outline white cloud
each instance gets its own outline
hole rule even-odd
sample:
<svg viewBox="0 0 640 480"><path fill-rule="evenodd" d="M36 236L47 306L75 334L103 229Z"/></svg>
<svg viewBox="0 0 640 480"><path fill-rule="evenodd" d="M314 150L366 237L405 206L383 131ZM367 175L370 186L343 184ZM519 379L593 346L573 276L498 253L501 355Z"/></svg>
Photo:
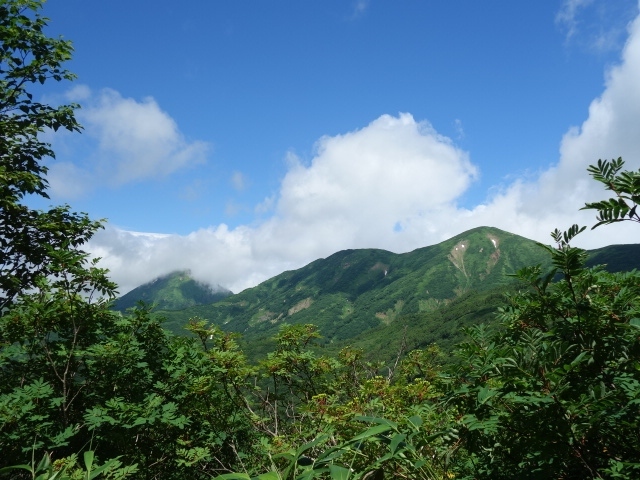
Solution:
<svg viewBox="0 0 640 480"><path fill-rule="evenodd" d="M115 90L105 89L89 105L79 112L79 116L88 134L98 139L101 153L109 158L109 166L102 165L114 183L120 184L146 178L164 176L187 166L204 162L207 149L207 145L202 142L188 142L180 132L174 120L165 112L161 110L153 98L148 97L139 102L130 98L124 98Z"/></svg>
<svg viewBox="0 0 640 480"><path fill-rule="evenodd" d="M274 218L270 222L288 231L291 238L322 238L325 245L361 246L373 243L391 246L396 240L395 225L419 217L453 202L466 190L477 174L476 168L470 163L467 154L454 146L450 140L438 134L429 124L416 122L410 114L402 114L397 118L385 114L363 129L343 135L322 138L317 145L317 153L308 168L298 163L293 165L283 180ZM327 251L323 245L319 250Z"/></svg>
<svg viewBox="0 0 640 480"><path fill-rule="evenodd" d="M463 125L461 120L459 119L455 119L454 122L454 128L456 133L456 137L458 140L463 139L465 138L465 134Z"/></svg>
<svg viewBox="0 0 640 480"><path fill-rule="evenodd" d="M298 268L313 260L346 248L378 247L400 252L436 243L475 226L490 225L547 243L551 242L549 232L555 228L567 228L574 223L589 225L594 224L594 212L578 210L587 202L606 197L606 192L587 175L585 167L601 158L625 158L627 169L640 169L640 137L637 133L640 112L640 18L629 26L629 36L619 64L607 72L605 90L590 104L588 116L580 126L570 128L561 140L558 163L534 178L516 179L502 189L498 189L481 205L468 209L458 207L457 201L479 174L467 153L457 148L451 140L440 135L426 122L416 122L411 115L382 116L363 128L341 135L320 138L311 161L305 164L292 154L288 155L289 169L282 181L279 192L256 207L261 213L270 215L262 223L230 229L225 224L203 229L186 236L156 236L127 233L111 227L97 235L90 245L92 251L101 257L124 292L163 273L180 268L190 268L198 279L239 291L288 269ZM639 226L634 223L601 228L582 234L577 243L587 249L614 243L636 243Z"/></svg>
<svg viewBox="0 0 640 480"><path fill-rule="evenodd" d="M91 99L92 94L91 89L86 85L81 84L77 84L67 91L65 95L66 100L70 102L78 103L86 101Z"/></svg>
<svg viewBox="0 0 640 480"><path fill-rule="evenodd" d="M282 183L278 196L262 203L273 209L273 216L256 227L242 227L230 230L224 225L198 231L187 236L153 237L136 236L111 228L97 235L90 246L96 255L104 257L104 262L125 291L162 273L179 268L188 268L201 279L238 291L289 268L296 268L318 257L328 255L342 248L369 246L396 247L403 242L395 230L396 224L408 224L416 218L427 218L429 213L454 204L456 199L475 178L476 168L469 162L467 154L454 146L450 140L437 134L429 124L416 122L408 113L395 117L384 115L362 129L342 135L320 139L316 146L316 154L307 167L289 154L290 168Z"/></svg>
<svg viewBox="0 0 640 480"><path fill-rule="evenodd" d="M84 107L77 112L77 117L85 129L85 145L89 138L97 142L90 157L80 165L51 163L51 174L55 177L51 184L53 195L68 197L80 192L71 184L81 177L83 182L83 190L87 191L100 185L116 186L132 182L169 175L178 170L205 162L210 145L200 141L188 141L180 131L175 121L161 109L153 98L148 97L140 101L124 97L114 90L104 89L94 94L87 86L80 85L67 92L66 99L78 102Z"/></svg>
<svg viewBox="0 0 640 480"><path fill-rule="evenodd" d="M132 288L170 271L188 268L195 277L213 285L218 284L237 291L272 274L272 269L267 266L263 271L251 256L251 230L243 227L230 231L224 224L214 228L200 230L185 236L171 235L145 234L123 231L109 225L91 240L90 249L93 255L102 258L101 265L111 270L112 276L119 284L121 293L125 293Z"/></svg>

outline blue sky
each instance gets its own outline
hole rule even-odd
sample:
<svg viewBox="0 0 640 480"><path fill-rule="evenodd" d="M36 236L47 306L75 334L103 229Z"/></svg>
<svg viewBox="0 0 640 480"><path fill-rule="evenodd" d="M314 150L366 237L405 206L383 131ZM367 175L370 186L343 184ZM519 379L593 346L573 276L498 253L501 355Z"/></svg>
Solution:
<svg viewBox="0 0 640 480"><path fill-rule="evenodd" d="M400 252L435 243L478 225L491 225L548 243L550 229L591 220L576 210L601 192L589 183L585 168L599 158L625 157L629 168L640 168L640 65L640 38L637 1L572 0L539 2L378 0L240 1L112 1L48 0L43 13L50 18L50 33L73 40L76 52L68 67L79 76L73 84L47 85L42 94L52 102L76 101L83 106L77 115L86 128L83 135L49 135L58 158L49 164L52 202L66 202L96 218L108 218L107 227L90 245L124 291L176 268L190 268L199 278L235 291L344 248L378 247ZM637 241L632 229L622 227L585 235L585 247Z"/></svg>

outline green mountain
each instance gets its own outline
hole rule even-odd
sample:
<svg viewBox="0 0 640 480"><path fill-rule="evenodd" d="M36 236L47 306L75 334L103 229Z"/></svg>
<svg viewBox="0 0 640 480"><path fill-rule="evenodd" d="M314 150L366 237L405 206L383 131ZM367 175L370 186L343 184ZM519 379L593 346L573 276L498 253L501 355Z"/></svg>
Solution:
<svg viewBox="0 0 640 480"><path fill-rule="evenodd" d="M434 342L447 351L463 338L462 327L481 322L492 322L497 307L504 303L504 292L518 287L516 281L508 275L527 265L548 264L548 254L533 241L495 228L481 227L470 230L442 243L401 254L375 249L345 250L315 261L298 270L284 272L256 286L208 305L199 305L178 311L158 311L166 319L165 326L176 333L185 334L183 327L190 318L197 316L208 320L229 331L241 332L249 350L256 356L271 349L271 339L283 323L312 323L318 325L326 343L325 347L332 350L348 344L361 346L371 358L389 358L404 344L406 349L418 348ZM640 267L640 245L618 245L592 251L590 264L606 264L611 271L624 270Z"/></svg>
<svg viewBox="0 0 640 480"><path fill-rule="evenodd" d="M471 290L448 303L445 307L429 312L419 312L403 316L393 324L380 326L366 331L346 341L339 341L330 347L336 353L340 348L349 344L355 345L363 349L368 359L389 361L395 357L402 347L406 351L423 348L433 343L438 344L445 353L450 351L466 337L462 328L481 323L495 327L497 323L495 313L498 307L504 304L504 295L519 288L519 284L515 282L510 284L498 285L489 289ZM602 265L610 272L625 271L640 268L640 245L613 245L588 252L587 266Z"/></svg>
<svg viewBox="0 0 640 480"><path fill-rule="evenodd" d="M622 244L618 245L613 245L589 251L589 257L587 261L587 266L604 265L608 271L614 272L623 271L628 271L640 268L640 245L636 244Z"/></svg>
<svg viewBox="0 0 640 480"><path fill-rule="evenodd" d="M113 307L115 310L124 311L137 305L139 301L155 305L157 309L168 310L182 310L196 305L211 304L232 295L231 291L221 288L215 289L192 278L189 271L176 271L164 276L157 278L150 282L134 289L116 300Z"/></svg>
<svg viewBox="0 0 640 480"><path fill-rule="evenodd" d="M442 243L402 254L376 249L345 250L315 261L298 270L285 272L258 285L211 305L193 307L180 312L162 312L167 318L167 327L177 331L191 316L200 316L229 330L240 332L249 337L265 337L276 331L282 323L316 323L328 341L352 338L364 331L379 326L392 324L399 318L406 315L437 310L468 292L487 290L510 283L512 279L506 275L523 266L545 262L547 255L533 241L495 228L481 227L463 233Z"/></svg>

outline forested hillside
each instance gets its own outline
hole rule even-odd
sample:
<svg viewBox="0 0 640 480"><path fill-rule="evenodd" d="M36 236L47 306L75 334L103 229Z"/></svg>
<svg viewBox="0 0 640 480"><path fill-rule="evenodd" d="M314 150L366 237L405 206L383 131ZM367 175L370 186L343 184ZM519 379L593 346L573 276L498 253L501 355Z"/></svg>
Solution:
<svg viewBox="0 0 640 480"><path fill-rule="evenodd" d="M28 196L48 197L46 160L55 155L43 134L50 131L80 132L73 105L37 103L32 92L42 83L73 80L75 76L62 65L71 59L72 45L65 39L48 38L39 0L5 0L0 2L0 477L49 480L142 478L147 479L386 479L640 478L640 272L587 267L588 252L570 245L587 228L574 225L552 233L553 246L543 247L489 227L469 231L447 242L403 255L371 250L341 252L295 272L287 272L242 295L244 305L231 298L212 306L223 326L266 334L274 327L273 346L250 363L239 345L239 335L195 316L188 321L189 336L172 335L147 308L120 313L111 309L117 286L82 247L103 225L64 206L39 211L28 206ZM584 206L596 213L596 227L624 221L639 222L640 171L625 171L622 159L598 161L587 170L612 198ZM315 324L295 322L322 301L327 314L319 318L334 346L341 337L362 341L385 341L398 352L387 361L371 361L363 349L347 344L335 352L317 346L326 341ZM450 338L469 323L464 341L447 354L456 357L446 364L439 346L426 342L412 345L390 331L401 332L400 323L429 331L424 338ZM488 319L488 306L502 299L493 328L465 320L473 310ZM501 296L514 268L516 284ZM358 337L364 327L375 327L366 338ZM631 250L621 246L621 259Z"/></svg>

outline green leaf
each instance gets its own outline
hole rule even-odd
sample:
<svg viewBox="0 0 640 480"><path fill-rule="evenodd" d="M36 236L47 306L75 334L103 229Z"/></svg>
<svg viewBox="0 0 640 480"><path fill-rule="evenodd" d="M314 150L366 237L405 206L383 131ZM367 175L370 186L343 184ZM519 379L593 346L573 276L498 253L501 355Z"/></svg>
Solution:
<svg viewBox="0 0 640 480"><path fill-rule="evenodd" d="M277 472L273 471L269 472L262 474L255 478L258 480L281 480L280 476Z"/></svg>
<svg viewBox="0 0 640 480"><path fill-rule="evenodd" d="M348 440L348 443L353 443L362 440L370 439L371 438L375 438L379 435L386 432L392 430L392 425L375 425L358 435Z"/></svg>
<svg viewBox="0 0 640 480"><path fill-rule="evenodd" d="M405 441L406 437L407 437L406 434L401 433L393 436L389 447L392 454L394 454L396 450L401 443Z"/></svg>
<svg viewBox="0 0 640 480"><path fill-rule="evenodd" d="M399 426L397 423L384 418L365 416L355 416L353 420L370 423L375 423L389 426L395 429Z"/></svg>
<svg viewBox="0 0 640 480"><path fill-rule="evenodd" d="M46 452L36 468L36 472L40 472L45 470L51 465L51 461L50 457Z"/></svg>
<svg viewBox="0 0 640 480"><path fill-rule="evenodd" d="M326 435L320 435L312 441L305 444L300 447L296 452L295 457L298 458L302 455L301 454L310 449L321 443L323 443L329 437Z"/></svg>
<svg viewBox="0 0 640 480"><path fill-rule="evenodd" d="M418 428L423 425L423 421L421 417L417 415L416 415L409 418L408 421L411 425L417 428Z"/></svg>
<svg viewBox="0 0 640 480"><path fill-rule="evenodd" d="M479 389L477 399L478 397L478 403L482 405L483 404L487 403L493 397L498 394L498 391L492 389L488 387L484 386Z"/></svg>
<svg viewBox="0 0 640 480"><path fill-rule="evenodd" d="M92 470L94 458L94 451L89 450L84 452L83 457L86 471L89 473Z"/></svg>
<svg viewBox="0 0 640 480"><path fill-rule="evenodd" d="M329 469L332 480L348 480L350 474L350 470L344 467L337 465L331 464L333 465L329 465Z"/></svg>
<svg viewBox="0 0 640 480"><path fill-rule="evenodd" d="M222 474L215 477L214 476L214 480L251 480L251 477L249 475L241 473L229 473L227 474Z"/></svg>
<svg viewBox="0 0 640 480"><path fill-rule="evenodd" d="M26 471L32 472L32 467L29 465L20 464L22 465L17 465L0 468L0 473L4 473L8 472L12 470L19 469L28 470Z"/></svg>

